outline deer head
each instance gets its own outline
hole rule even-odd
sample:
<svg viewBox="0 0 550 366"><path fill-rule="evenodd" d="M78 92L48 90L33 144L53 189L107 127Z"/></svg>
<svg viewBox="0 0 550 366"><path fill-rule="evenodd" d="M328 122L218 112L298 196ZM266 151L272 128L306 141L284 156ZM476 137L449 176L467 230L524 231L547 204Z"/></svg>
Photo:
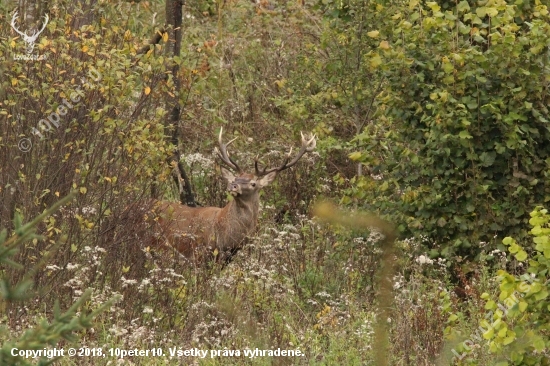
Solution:
<svg viewBox="0 0 550 366"><path fill-rule="evenodd" d="M43 31L48 23L50 17L46 14L44 17L43 27L38 31L35 30L30 36L24 33L17 29L15 22L18 18L18 12L16 11L13 16L11 21L11 25L14 30L20 35L21 35L23 40L26 44L27 55L33 53L35 43L38 37Z"/></svg>
<svg viewBox="0 0 550 366"><path fill-rule="evenodd" d="M244 172L228 153L227 148L235 139L224 144L222 138L223 130L221 128L218 141L219 147L215 149L221 161L227 168L221 167L222 176L227 182L227 191L233 198L224 208L212 207L193 208L176 203L158 202L156 211L159 217L155 245L173 248L183 257L195 263L207 260L213 256L218 261L227 261L242 247L247 237L255 231L257 224L259 205L259 191L273 181L278 173L295 165L303 155L314 150L316 145L315 135L307 138L302 134L302 144L298 153L293 158L292 150L287 154L282 164L276 167L260 169L258 156L255 160L255 174Z"/></svg>

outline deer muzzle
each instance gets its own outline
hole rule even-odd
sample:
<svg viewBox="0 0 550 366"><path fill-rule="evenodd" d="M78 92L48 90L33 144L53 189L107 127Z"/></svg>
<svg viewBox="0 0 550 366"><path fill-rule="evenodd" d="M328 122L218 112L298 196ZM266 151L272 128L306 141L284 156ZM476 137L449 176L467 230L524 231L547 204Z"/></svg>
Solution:
<svg viewBox="0 0 550 366"><path fill-rule="evenodd" d="M231 195L235 197L243 193L240 185L236 183L231 183L229 184L228 185L228 191Z"/></svg>

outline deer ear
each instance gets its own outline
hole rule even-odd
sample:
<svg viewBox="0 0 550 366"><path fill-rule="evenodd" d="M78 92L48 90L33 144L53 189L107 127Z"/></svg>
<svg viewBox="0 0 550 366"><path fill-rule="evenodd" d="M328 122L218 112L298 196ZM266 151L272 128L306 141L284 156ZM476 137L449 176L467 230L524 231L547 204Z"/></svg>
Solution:
<svg viewBox="0 0 550 366"><path fill-rule="evenodd" d="M269 173L261 178L261 179L256 182L260 185L260 187L264 187L270 184L275 178L277 174L277 170L273 172Z"/></svg>
<svg viewBox="0 0 550 366"><path fill-rule="evenodd" d="M227 180L229 182L233 182L235 179L235 175L234 177L233 173L226 169L222 167L221 166L221 170L223 178Z"/></svg>

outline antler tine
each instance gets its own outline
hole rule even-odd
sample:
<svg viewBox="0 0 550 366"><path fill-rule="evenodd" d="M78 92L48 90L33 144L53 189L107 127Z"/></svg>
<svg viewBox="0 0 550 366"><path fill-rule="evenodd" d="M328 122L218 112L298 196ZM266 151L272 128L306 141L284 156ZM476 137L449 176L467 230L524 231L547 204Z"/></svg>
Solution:
<svg viewBox="0 0 550 366"><path fill-rule="evenodd" d="M315 149L316 145L316 136L314 133L311 138L312 139L307 140L304 136L302 132L301 131L301 136L302 146L306 146L306 150L307 152L311 152Z"/></svg>
<svg viewBox="0 0 550 366"><path fill-rule="evenodd" d="M258 159L256 156L255 163L256 176L262 176L270 173L275 171L279 172L289 168L296 164L305 153L311 152L315 149L316 145L316 135L312 135L311 139L306 139L301 131L301 141L302 145L299 151L294 158L290 161L292 154L292 146L289 152L286 156L283 164L278 167L268 169L264 167L260 172L258 165Z"/></svg>
<svg viewBox="0 0 550 366"><path fill-rule="evenodd" d="M217 153L217 154L222 161L224 163L230 168L236 171L237 172L242 173L242 171L235 161L229 157L229 155L227 151L227 146L237 139L237 138L231 139L228 143L224 144L222 140L223 126L220 130L219 139L218 138L219 145L219 149L217 148L215 149Z"/></svg>
<svg viewBox="0 0 550 366"><path fill-rule="evenodd" d="M14 15L12 17L11 25L12 27L16 32L17 33L24 37L27 35L23 33L16 28L15 22L18 18L18 11L15 11Z"/></svg>
<svg viewBox="0 0 550 366"><path fill-rule="evenodd" d="M44 19L44 21L41 29L39 30L35 30L32 35L28 37L34 41L35 41L43 31L47 25L49 18L48 14L45 14Z"/></svg>
<svg viewBox="0 0 550 366"><path fill-rule="evenodd" d="M38 33L39 34L44 30L48 23L49 19L49 15L45 13L44 20L42 28Z"/></svg>
<svg viewBox="0 0 550 366"><path fill-rule="evenodd" d="M255 173L257 177L267 174L265 172L265 166L263 170L264 171L260 171L258 167L259 158L258 160L259 155L256 155L255 160L255 164L254 162L255 168Z"/></svg>

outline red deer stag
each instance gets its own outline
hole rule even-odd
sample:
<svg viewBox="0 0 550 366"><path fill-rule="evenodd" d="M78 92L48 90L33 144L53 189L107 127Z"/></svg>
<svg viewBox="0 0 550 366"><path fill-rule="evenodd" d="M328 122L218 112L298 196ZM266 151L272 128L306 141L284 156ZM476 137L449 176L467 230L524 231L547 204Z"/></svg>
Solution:
<svg viewBox="0 0 550 366"><path fill-rule="evenodd" d="M172 202L156 202L157 226L155 241L155 246L172 247L189 261L196 264L206 262L213 259L221 263L227 263L230 259L243 245L247 236L255 231L257 223L259 207L259 193L262 188L268 186L275 178L278 173L295 165L304 154L313 151L316 145L315 135L306 139L302 133L302 147L291 161L292 148L286 157L282 165L268 169L264 167L260 171L258 157L255 160L255 174L245 173L229 155L227 147L234 139L225 144L221 141L223 129L219 132L219 148L215 149L221 161L233 172L222 167L221 172L227 183L227 191L234 197L224 208L212 207L191 207Z"/></svg>

